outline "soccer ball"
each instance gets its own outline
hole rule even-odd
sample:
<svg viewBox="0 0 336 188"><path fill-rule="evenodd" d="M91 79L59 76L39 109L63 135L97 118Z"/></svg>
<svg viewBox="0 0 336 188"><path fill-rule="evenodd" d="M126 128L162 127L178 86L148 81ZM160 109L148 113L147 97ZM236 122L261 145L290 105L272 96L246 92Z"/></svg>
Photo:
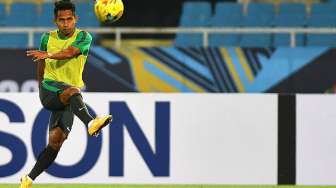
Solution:
<svg viewBox="0 0 336 188"><path fill-rule="evenodd" d="M103 23L109 23L114 22L121 18L122 14L123 16L124 6L122 0L96 0L94 7L95 14L99 21Z"/></svg>

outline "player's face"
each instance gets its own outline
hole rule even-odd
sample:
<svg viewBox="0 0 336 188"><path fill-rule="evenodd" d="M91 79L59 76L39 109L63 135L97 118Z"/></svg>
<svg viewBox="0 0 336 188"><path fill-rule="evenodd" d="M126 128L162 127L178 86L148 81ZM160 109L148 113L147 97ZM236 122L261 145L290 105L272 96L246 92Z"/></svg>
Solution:
<svg viewBox="0 0 336 188"><path fill-rule="evenodd" d="M55 17L55 22L60 32L65 36L67 36L73 33L78 18L77 17L71 10L61 10L59 11L58 11L56 19Z"/></svg>

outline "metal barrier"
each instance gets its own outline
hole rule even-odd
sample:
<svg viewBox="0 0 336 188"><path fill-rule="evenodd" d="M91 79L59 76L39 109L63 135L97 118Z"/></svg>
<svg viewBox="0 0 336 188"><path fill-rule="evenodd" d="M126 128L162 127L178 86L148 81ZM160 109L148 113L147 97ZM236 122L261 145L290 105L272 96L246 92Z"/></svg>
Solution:
<svg viewBox="0 0 336 188"><path fill-rule="evenodd" d="M120 47L122 40L122 34L165 34L188 33L201 33L203 36L203 46L206 47L208 46L208 38L209 34L216 33L228 34L229 33L251 33L255 34L262 33L269 33L273 34L275 33L290 34L290 46L295 48L296 44L296 34L304 33L305 34L336 34L336 28L288 28L284 27L270 28L236 28L204 27L194 28L172 27L114 27L116 28L110 27L112 28L82 28L82 29L91 33L102 34L115 34L115 47ZM27 33L28 37L28 47L34 47L34 33L46 32L56 28L40 27L0 27L0 33Z"/></svg>

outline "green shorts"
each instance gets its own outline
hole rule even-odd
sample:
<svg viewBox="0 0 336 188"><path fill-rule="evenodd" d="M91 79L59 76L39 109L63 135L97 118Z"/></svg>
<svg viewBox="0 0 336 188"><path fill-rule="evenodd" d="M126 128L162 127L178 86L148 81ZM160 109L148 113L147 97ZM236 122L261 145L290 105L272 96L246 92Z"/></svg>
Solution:
<svg viewBox="0 0 336 188"><path fill-rule="evenodd" d="M51 111L51 113L49 121L49 131L53 129L54 128L59 127L67 134L71 131L73 122L74 116L73 112L71 110L70 105L65 105L60 101L59 96L63 91L71 86L65 83L51 80L43 80L41 85L39 94L42 105L47 109Z"/></svg>

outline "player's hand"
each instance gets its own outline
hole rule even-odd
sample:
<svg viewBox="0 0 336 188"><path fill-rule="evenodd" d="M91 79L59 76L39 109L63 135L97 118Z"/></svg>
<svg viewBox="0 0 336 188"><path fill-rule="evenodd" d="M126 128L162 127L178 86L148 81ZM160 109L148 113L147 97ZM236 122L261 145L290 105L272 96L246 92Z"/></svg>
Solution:
<svg viewBox="0 0 336 188"><path fill-rule="evenodd" d="M45 51L33 50L29 50L31 51L26 51L26 55L29 57L32 57L32 60L35 62L49 58L49 54Z"/></svg>

